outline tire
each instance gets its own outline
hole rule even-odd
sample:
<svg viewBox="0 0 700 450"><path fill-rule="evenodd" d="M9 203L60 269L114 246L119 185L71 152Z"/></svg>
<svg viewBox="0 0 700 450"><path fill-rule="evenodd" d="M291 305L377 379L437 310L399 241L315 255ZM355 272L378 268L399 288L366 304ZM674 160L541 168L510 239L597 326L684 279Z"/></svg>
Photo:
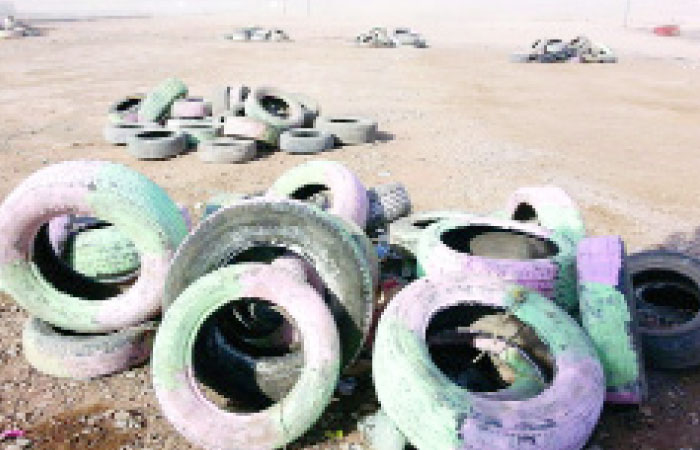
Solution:
<svg viewBox="0 0 700 450"><path fill-rule="evenodd" d="M136 134L128 141L127 148L129 153L137 159L146 160L156 160L172 158L180 154L186 150L187 146L187 139L185 134L179 131L168 130L164 129L156 129L152 130L145 130Z"/></svg>
<svg viewBox="0 0 700 450"><path fill-rule="evenodd" d="M280 198L289 198L299 200L307 200L317 192L329 191L332 198L331 205L328 212L356 224L363 229L366 225L368 210L368 202L366 190L356 175L342 164L331 161L315 160L295 167L282 174L273 184L267 192L268 196Z"/></svg>
<svg viewBox="0 0 700 450"><path fill-rule="evenodd" d="M140 263L139 254L133 242L129 240L126 236L113 226L109 226L102 228L89 229L75 234L68 241L65 249L61 256L68 266L75 271L83 275L103 283L122 283L127 282L137 277L139 273Z"/></svg>
<svg viewBox="0 0 700 450"><path fill-rule="evenodd" d="M167 128L173 131L184 134L187 148L196 148L201 144L216 139L219 133L220 126L209 119L170 119L167 123Z"/></svg>
<svg viewBox="0 0 700 450"><path fill-rule="evenodd" d="M344 145L358 145L375 142L377 132L377 123L375 120L354 116L342 117L320 117L316 119L316 128L331 134L335 137L337 143Z"/></svg>
<svg viewBox="0 0 700 450"><path fill-rule="evenodd" d="M41 373L55 377L77 379L88 379L121 372L144 363L150 357L156 325L153 321L107 334L97 334L83 335L62 331L37 318L28 318L25 324L22 336L23 352L26 360L32 367Z"/></svg>
<svg viewBox="0 0 700 450"><path fill-rule="evenodd" d="M636 319L636 311L631 281L626 266L626 255L623 241L617 235L584 239L579 243L577 255L578 286L581 322L596 350L604 370L607 388L606 401L610 403L637 404L642 403L646 396L646 389L641 340Z"/></svg>
<svg viewBox="0 0 700 450"><path fill-rule="evenodd" d="M547 299L518 287L500 283L490 285L444 280L420 279L403 289L388 306L380 322L372 360L374 385L383 410L415 447L426 450L451 448L478 449L534 448L544 450L572 450L582 448L592 433L601 412L605 389L604 375L596 354L588 338L571 317ZM524 323L531 326L548 346L555 359L557 370L550 386L539 395L515 402L489 398L462 388L450 381L432 361L424 338L429 319L439 310L460 304L471 304L508 310ZM430 411L430 420L426 420L425 411Z"/></svg>
<svg viewBox="0 0 700 450"><path fill-rule="evenodd" d="M697 312L697 307L700 303L700 261L684 254L666 251L646 251L630 255L628 259L628 268L633 287L644 354L647 362L655 367L665 369L682 369L700 365L700 316ZM657 305L652 302L656 299L662 300L667 299L666 304Z"/></svg>
<svg viewBox="0 0 700 450"><path fill-rule="evenodd" d="M301 127L304 121L304 110L300 102L294 97L277 89L268 87L261 87L253 90L249 95L245 101L245 112L247 116L261 121L281 132L287 129ZM266 99L273 99L277 102L285 105L288 110L286 118L268 110L263 103Z"/></svg>
<svg viewBox="0 0 700 450"><path fill-rule="evenodd" d="M245 163L255 158L256 154L256 144L254 140L238 138L218 138L200 145L198 155L202 161L209 163Z"/></svg>
<svg viewBox="0 0 700 450"><path fill-rule="evenodd" d="M537 56L530 53L513 53L515 54L511 54L509 58L510 62L517 63L527 63L532 62L536 60Z"/></svg>
<svg viewBox="0 0 700 450"><path fill-rule="evenodd" d="M333 318L318 293L308 286L296 282L286 272L263 266L252 269L233 266L220 269L197 280L185 290L167 312L156 337L153 355L153 381L155 392L164 415L189 441L206 448L244 448L257 449L282 447L300 436L314 424L330 401L338 378L340 357L340 345ZM221 306L244 297L265 299L282 307L295 322L303 337L304 365L298 381L281 402L259 412L238 414L220 410L207 401L196 386L193 370L192 359L195 338L204 320ZM192 420L192 414L196 414L198 420Z"/></svg>
<svg viewBox="0 0 700 450"><path fill-rule="evenodd" d="M0 29L0 39L14 39L24 37L24 31L20 29Z"/></svg>
<svg viewBox="0 0 700 450"><path fill-rule="evenodd" d="M330 306L337 323L343 349L343 366L350 364L361 349L370 324L375 288L375 276L377 268L376 256L370 260L366 251L372 245L365 236L352 234L347 227L339 224L338 220L318 209L295 201L276 201L261 199L245 200L217 211L204 220L183 242L172 262L165 285L162 308L167 309L186 287L201 276L225 265L237 255L251 248L252 243L262 246L270 245L287 248L308 261L313 266L328 290L331 300Z"/></svg>
<svg viewBox="0 0 700 450"><path fill-rule="evenodd" d="M157 125L148 125L137 123L122 123L118 124L109 124L105 126L103 134L106 141L113 145L127 145L130 140L137 134L147 130L154 129L152 130L158 129Z"/></svg>
<svg viewBox="0 0 700 450"><path fill-rule="evenodd" d="M144 96L143 94L133 94L135 95L130 95L118 101L111 105L108 111L108 119L110 123L116 125L124 123L133 123L138 122L138 110L140 105L143 100Z"/></svg>
<svg viewBox="0 0 700 450"><path fill-rule="evenodd" d="M172 105L170 115L174 118L197 119L201 119L212 115L212 107L211 103L205 102L203 98L199 97L189 97L183 99L175 100Z"/></svg>
<svg viewBox="0 0 700 450"><path fill-rule="evenodd" d="M586 233L583 219L578 207L565 191L555 186L542 186L521 188L515 191L507 201L506 210L510 219L525 222L532 222L558 233L570 235L572 240L576 242L584 237Z"/></svg>
<svg viewBox="0 0 700 450"><path fill-rule="evenodd" d="M181 81L175 78L168 78L161 83L154 89L148 93L139 106L138 117L138 122L156 122L166 116L169 112L172 105L177 99L186 97L188 92L186 85Z"/></svg>
<svg viewBox="0 0 700 450"><path fill-rule="evenodd" d="M318 130L303 128L294 128L286 131L281 134L279 144L281 150L293 154L312 154L322 152L332 148L334 143L333 136Z"/></svg>
<svg viewBox="0 0 700 450"><path fill-rule="evenodd" d="M382 409L364 418L359 422L357 427L359 432L363 439L363 443L368 446L368 450L403 450L407 444L406 438L386 414Z"/></svg>
<svg viewBox="0 0 700 450"><path fill-rule="evenodd" d="M280 134L278 130L264 122L250 117L232 117L230 116L225 119L223 130L223 136L249 138L272 146L276 146L279 140Z"/></svg>
<svg viewBox="0 0 700 450"><path fill-rule="evenodd" d="M417 253L418 275L435 277L452 276L486 277L516 283L538 292L554 301L569 312L575 312L578 306L575 272L567 269L575 266L575 244L542 227L513 221L474 217L443 220L430 226L420 236Z"/></svg>
<svg viewBox="0 0 700 450"><path fill-rule="evenodd" d="M227 34L224 35L224 38L229 40L236 41L246 41L250 40L250 33L248 30L244 29L238 29L240 30L235 30L231 33Z"/></svg>
<svg viewBox="0 0 700 450"><path fill-rule="evenodd" d="M179 210L163 189L141 174L119 164L96 161L70 161L49 166L36 172L26 179L8 195L0 206L0 235L5 236L0 242L0 286L32 315L62 329L85 333L101 333L135 325L154 316L160 309L164 281L174 251L188 232ZM139 251L141 266L140 276L129 290L113 297L101 300L89 300L73 295L75 285L61 286L61 278L48 280L39 270L31 257L36 235L40 225L66 213L95 217L113 224L131 240Z"/></svg>
<svg viewBox="0 0 700 450"><path fill-rule="evenodd" d="M382 225L391 223L410 214L412 207L410 198L404 185L400 183L388 183L367 190L369 207L367 224L373 224Z"/></svg>
<svg viewBox="0 0 700 450"><path fill-rule="evenodd" d="M433 224L447 219L458 218L471 219L473 215L465 212L453 211L429 211L431 212L416 213L400 219L390 224L389 229L389 241L391 245L410 255L415 256L418 250L418 243L420 236L426 228Z"/></svg>
<svg viewBox="0 0 700 450"><path fill-rule="evenodd" d="M298 101L301 105L304 111L303 128L313 128L315 120L321 113L321 108L319 103L315 100L305 94L297 93L288 94Z"/></svg>

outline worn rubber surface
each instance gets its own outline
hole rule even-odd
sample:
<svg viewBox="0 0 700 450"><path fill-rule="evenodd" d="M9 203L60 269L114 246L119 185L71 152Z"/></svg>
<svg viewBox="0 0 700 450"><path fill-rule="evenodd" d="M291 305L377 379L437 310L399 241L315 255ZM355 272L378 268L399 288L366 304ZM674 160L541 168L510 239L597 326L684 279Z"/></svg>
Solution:
<svg viewBox="0 0 700 450"><path fill-rule="evenodd" d="M231 206L220 209L208 217L184 240L172 262L165 285L163 306L166 310L186 287L201 276L227 264L235 256L252 247L270 245L284 247L302 257L314 267L331 295L330 307L338 326L343 352L343 367L352 362L361 348L370 324L375 289L376 257L369 262L365 248L372 248L366 237L352 234L332 216L316 208L297 201L275 201L262 198L241 201Z"/></svg>
<svg viewBox="0 0 700 450"><path fill-rule="evenodd" d="M422 449L504 449L527 448L546 450L582 449L591 434L601 412L605 389L604 375L596 354L587 336L571 317L549 300L519 287L502 283L486 284L442 280L420 279L403 289L387 308L380 322L373 354L373 379L382 408L415 447ZM510 310L519 320L533 327L538 336L547 344L555 359L557 368L551 385L538 396L515 402L490 399L461 388L448 379L432 361L425 341L426 331L432 316L439 310L461 304L481 305Z"/></svg>
<svg viewBox="0 0 700 450"><path fill-rule="evenodd" d="M185 135L186 143L189 148L194 148L199 146L200 144L214 140L218 135L221 127L210 119L170 119L167 123L167 128L171 130L180 132Z"/></svg>
<svg viewBox="0 0 700 450"><path fill-rule="evenodd" d="M75 234L68 240L61 256L72 269L81 274L104 283L120 283L135 278L138 274L140 266L139 254L133 242L112 225L101 228L89 229Z"/></svg>
<svg viewBox="0 0 700 450"><path fill-rule="evenodd" d="M138 122L138 109L144 97L144 94L133 94L119 100L110 106L108 110L108 120L111 124L132 123Z"/></svg>
<svg viewBox="0 0 700 450"><path fill-rule="evenodd" d="M281 150L293 154L310 154L322 152L332 148L334 143L334 139L332 135L319 130L303 128L293 128L281 133L279 144Z"/></svg>
<svg viewBox="0 0 700 450"><path fill-rule="evenodd" d="M212 115L212 104L199 97L187 97L187 98L175 100L172 105L171 109L170 116L174 118L182 118L199 119Z"/></svg>
<svg viewBox="0 0 700 450"><path fill-rule="evenodd" d="M155 160L172 158L182 153L187 148L187 137L183 132L163 129L145 129L136 134L128 140L127 148L129 153L138 159L147 160Z"/></svg>
<svg viewBox="0 0 700 450"><path fill-rule="evenodd" d="M158 86L148 93L139 106L138 117L138 122L155 122L164 117L168 114L174 101L180 98L186 97L188 92L187 86L181 81L175 78L168 78L159 84Z"/></svg>
<svg viewBox="0 0 700 450"><path fill-rule="evenodd" d="M215 139L201 144L198 151L199 160L210 163L245 163L255 158L257 152L255 140L250 139L224 137Z"/></svg>
<svg viewBox="0 0 700 450"><path fill-rule="evenodd" d="M340 361L340 345L333 318L318 293L308 286L297 282L284 271L264 266L251 269L233 266L220 269L197 280L185 290L167 312L156 337L153 355L153 381L155 392L164 415L189 441L206 448L267 449L281 447L297 438L314 424L330 401L338 378ZM262 298L282 307L294 321L302 336L304 352L304 366L294 387L281 401L259 412L238 414L220 410L207 401L196 386L193 370L193 347L197 333L205 319L220 307L242 298Z"/></svg>
<svg viewBox="0 0 700 450"><path fill-rule="evenodd" d="M380 185L367 190L369 206L367 224L389 224L411 213L412 207L411 201L407 191L403 184L397 182Z"/></svg>
<svg viewBox="0 0 700 450"><path fill-rule="evenodd" d="M294 96L271 87L260 87L252 90L245 101L245 112L247 116L257 119L266 123L280 132L291 128L302 127L304 120L304 110L301 104ZM265 104L267 99L273 99L278 102L283 104L286 111L282 113L274 110Z"/></svg>
<svg viewBox="0 0 700 450"><path fill-rule="evenodd" d="M106 125L103 131L103 135L106 141L107 142L113 145L125 145L134 138L136 134L140 133L149 129L156 129L156 125L148 125L137 123L129 123L123 122L125 123L114 124L114 123Z"/></svg>
<svg viewBox="0 0 700 450"><path fill-rule="evenodd" d="M30 318L26 321L23 331L22 340L24 356L30 365L40 372L55 377L79 379L88 379L120 372L141 364L150 357L153 339L157 324L153 321L106 334L78 334L62 331L37 318Z"/></svg>
<svg viewBox="0 0 700 450"><path fill-rule="evenodd" d="M282 174L273 184L267 192L268 196L280 198L291 198L299 200L306 200L319 189L325 189L330 193L331 203L328 212L354 223L363 228L366 224L368 212L368 200L366 190L357 176L344 165L335 161L315 160L295 167Z"/></svg>
<svg viewBox="0 0 700 450"><path fill-rule="evenodd" d="M334 136L338 144L345 145L358 145L375 142L377 132L377 124L376 120L368 118L355 116L321 116L316 119L315 126L318 129L326 132Z"/></svg>
<svg viewBox="0 0 700 450"><path fill-rule="evenodd" d="M646 398L646 386L641 341L636 318L636 311L631 282L626 267L626 253L622 239L616 235L583 239L579 244L577 254L577 267L580 311L581 323L589 336L597 352L605 373L607 389L606 401L612 403L639 404Z"/></svg>
<svg viewBox="0 0 700 450"><path fill-rule="evenodd" d="M569 312L575 312L578 307L575 266L575 244L568 240L566 235L560 235L538 226L514 221L474 217L470 219L450 219L433 224L422 233L418 245L417 258L419 276L462 275L472 277L488 277L513 282L530 288L553 300ZM469 241L462 240L460 235L458 244L464 248L460 251L450 247L443 240L450 234L460 230L473 231L477 235Z"/></svg>
<svg viewBox="0 0 700 450"><path fill-rule="evenodd" d="M457 211L427 211L429 212L416 213L397 220L389 225L389 236L390 244L399 248L410 255L416 255L418 248L418 241L420 236L427 227L437 222L452 218L461 218L468 219L474 216L469 213Z"/></svg>
<svg viewBox="0 0 700 450"><path fill-rule="evenodd" d="M700 317L697 309L700 302L700 261L684 254L667 251L646 251L630 255L627 260L629 273L632 281L645 360L655 367L669 369L681 369L700 365Z"/></svg>
<svg viewBox="0 0 700 450"><path fill-rule="evenodd" d="M223 130L223 135L231 137L242 137L252 139L274 146L278 144L280 133L277 129L260 120L251 117L229 116L225 118Z"/></svg>
<svg viewBox="0 0 700 450"><path fill-rule="evenodd" d="M0 206L0 284L4 290L32 315L61 328L81 332L104 332L135 325L155 315L160 308L164 282L172 256L187 232L181 213L163 189L141 174L122 165L99 161L70 161L49 166L32 174L11 192ZM141 264L140 276L132 287L122 294L103 300L87 300L60 291L44 279L31 257L36 234L41 226L52 218L67 214L96 217L113 224L133 242L139 253Z"/></svg>

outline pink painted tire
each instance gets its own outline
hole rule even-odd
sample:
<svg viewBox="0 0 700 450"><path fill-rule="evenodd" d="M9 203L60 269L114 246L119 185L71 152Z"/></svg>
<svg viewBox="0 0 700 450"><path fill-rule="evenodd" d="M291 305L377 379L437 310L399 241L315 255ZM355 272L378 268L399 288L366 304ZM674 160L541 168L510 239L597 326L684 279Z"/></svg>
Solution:
<svg viewBox="0 0 700 450"><path fill-rule="evenodd" d="M164 283L172 256L187 232L186 227L179 210L163 189L141 174L119 164L99 161L69 161L46 167L34 173L13 190L0 206L0 284L4 290L32 315L60 328L83 333L101 333L135 325L156 315L160 309ZM37 233L42 225L55 217L67 214L96 217L116 225L133 242L140 255L141 271L137 280L126 292L106 299L90 300L61 291L46 281L31 257Z"/></svg>
<svg viewBox="0 0 700 450"><path fill-rule="evenodd" d="M432 225L421 235L418 245L417 258L419 276L441 277L446 276L462 276L472 278L488 278L516 283L538 292L570 310L578 305L574 302L565 304L557 288L559 268L557 257L569 264L575 251L567 242L554 242L550 231L537 226L506 220L474 217L447 219ZM518 240L523 235L527 240L524 245L505 248L506 253L513 249L513 255L482 254L474 250L476 240L488 234L493 233L498 238L509 239L511 236ZM482 245L487 252L493 250L487 246ZM575 285L575 279L568 280ZM575 290L572 298L576 300Z"/></svg>
<svg viewBox="0 0 700 450"><path fill-rule="evenodd" d="M200 119L211 115L212 111L211 103L206 102L202 97L189 97L188 98L177 100L172 104L170 115L172 118L191 119Z"/></svg>
<svg viewBox="0 0 700 450"><path fill-rule="evenodd" d="M362 228L366 225L368 214L369 203L366 189L356 175L342 164L333 161L315 160L295 167L284 173L270 188L267 193L267 197L278 198L290 198L303 201L308 199L318 192L329 191L331 198L330 206L327 212L351 222Z"/></svg>
<svg viewBox="0 0 700 450"><path fill-rule="evenodd" d="M106 334L84 334L66 333L37 318L29 318L25 324L22 337L23 351L25 358L31 366L40 372L54 377L78 379L88 379L121 372L144 363L150 357L156 325L154 321Z"/></svg>
<svg viewBox="0 0 700 450"><path fill-rule="evenodd" d="M234 265L225 267L200 278L187 288L167 311L155 339L152 368L154 389L164 415L184 437L193 443L205 448L230 448L265 449L282 447L299 437L315 423L331 399L338 378L340 363L340 347L338 335L332 315L319 294L309 286L300 283L284 271L263 265L254 267L238 267ZM244 298L257 298L264 299L283 308L294 321L302 337L304 352L304 364L296 384L281 401L259 412L238 414L221 410L205 399L195 382L193 351L195 339L205 320L226 304Z"/></svg>
<svg viewBox="0 0 700 450"><path fill-rule="evenodd" d="M604 236L583 239L578 246L577 259L578 284L581 322L598 354L605 374L607 388L606 403L634 404L642 403L646 397L646 386L641 338L636 317L636 309L631 280L626 265L627 258L623 241L619 236Z"/></svg>
<svg viewBox="0 0 700 450"><path fill-rule="evenodd" d="M228 116L224 118L223 135L230 137L239 137L251 139L273 146L276 146L279 140L280 132L271 126L260 120L250 117L232 116Z"/></svg>
<svg viewBox="0 0 700 450"><path fill-rule="evenodd" d="M595 351L585 333L568 314L544 297L517 286L504 283L486 284L424 278L416 281L401 291L387 308L379 324L373 355L373 375L375 388L383 410L415 447L422 449L487 449L502 450L520 448L544 450L580 450L589 438L598 420L602 408L605 390L605 379ZM517 401L503 401L468 391L455 384L433 363L425 341L428 326L436 312L458 305L484 306L509 311L535 331L548 346L556 361L556 369L552 382L540 395Z"/></svg>
<svg viewBox="0 0 700 450"><path fill-rule="evenodd" d="M527 187L518 189L509 197L506 207L506 215L513 220L534 223L551 230L555 233L564 233L572 235L577 242L585 236L585 226L579 209L571 197L561 188L554 186L541 186L539 187Z"/></svg>

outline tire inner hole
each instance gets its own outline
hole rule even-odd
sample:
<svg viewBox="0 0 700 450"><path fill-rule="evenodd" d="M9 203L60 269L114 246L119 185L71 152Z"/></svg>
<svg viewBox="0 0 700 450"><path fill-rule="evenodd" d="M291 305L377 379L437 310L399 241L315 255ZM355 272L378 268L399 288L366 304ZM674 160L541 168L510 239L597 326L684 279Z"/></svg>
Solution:
<svg viewBox="0 0 700 450"><path fill-rule="evenodd" d="M320 184L308 184L299 188L292 193L290 198L314 204L323 210L331 208L333 204L332 192L327 186Z"/></svg>
<svg viewBox="0 0 700 450"><path fill-rule="evenodd" d="M153 130L149 131L145 131L137 134L136 136L140 139L148 140L153 139L161 139L170 137L174 135L174 131L160 130Z"/></svg>
<svg viewBox="0 0 700 450"><path fill-rule="evenodd" d="M471 255L492 258L518 260L541 259L553 257L558 253L558 248L552 241L520 231L487 225L473 225L469 226L462 226L443 232L440 237L442 243L451 249L461 253L466 253Z"/></svg>
<svg viewBox="0 0 700 450"><path fill-rule="evenodd" d="M632 277L633 288L636 301L636 308L640 326L649 329L666 329L681 325L690 321L700 312L700 289L691 279L677 272L666 270L653 270L641 271Z"/></svg>
<svg viewBox="0 0 700 450"><path fill-rule="evenodd" d="M119 112L123 112L128 111L137 106L141 104L141 99L139 98L129 98L117 105L116 110Z"/></svg>
<svg viewBox="0 0 700 450"><path fill-rule="evenodd" d="M288 118L290 113L289 108L289 104L281 98L273 96L264 96L260 102L264 110L273 115L279 117L284 118Z"/></svg>
<svg viewBox="0 0 700 450"><path fill-rule="evenodd" d="M512 219L520 222L531 223L539 224L539 220L536 212L534 208L530 204L524 203L520 203L517 207L513 214Z"/></svg>

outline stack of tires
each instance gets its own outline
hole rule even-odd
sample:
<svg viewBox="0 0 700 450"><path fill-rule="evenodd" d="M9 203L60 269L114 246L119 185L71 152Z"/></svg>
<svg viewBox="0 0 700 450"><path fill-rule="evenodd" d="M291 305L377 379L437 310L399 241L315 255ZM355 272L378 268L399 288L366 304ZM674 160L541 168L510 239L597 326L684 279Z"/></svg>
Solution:
<svg viewBox="0 0 700 450"><path fill-rule="evenodd" d="M0 289L12 296L31 316L24 327L23 348L27 361L39 371L53 376L85 379L118 372L142 363L149 357L156 325L153 321L160 309L163 292L162 288L171 258L188 231L179 209L162 189L144 176L121 165L105 162L74 161L57 164L38 171L21 183L0 205ZM69 213L99 219L104 226L71 242L60 228Z"/></svg>
<svg viewBox="0 0 700 450"><path fill-rule="evenodd" d="M118 101L110 107L108 117L109 123L104 130L105 139L113 145L127 145L129 152L138 159L168 159L188 151L196 151L201 160L207 163L244 163L255 158L259 149L278 149L293 154L312 154L329 150L339 145L355 145L375 142L377 134L377 122L371 119L355 116L320 116L320 107L316 101L303 94L286 92L270 87L251 88L241 85L216 87L209 102L202 97L188 97L188 88L180 81L171 77L146 95L134 94Z"/></svg>

